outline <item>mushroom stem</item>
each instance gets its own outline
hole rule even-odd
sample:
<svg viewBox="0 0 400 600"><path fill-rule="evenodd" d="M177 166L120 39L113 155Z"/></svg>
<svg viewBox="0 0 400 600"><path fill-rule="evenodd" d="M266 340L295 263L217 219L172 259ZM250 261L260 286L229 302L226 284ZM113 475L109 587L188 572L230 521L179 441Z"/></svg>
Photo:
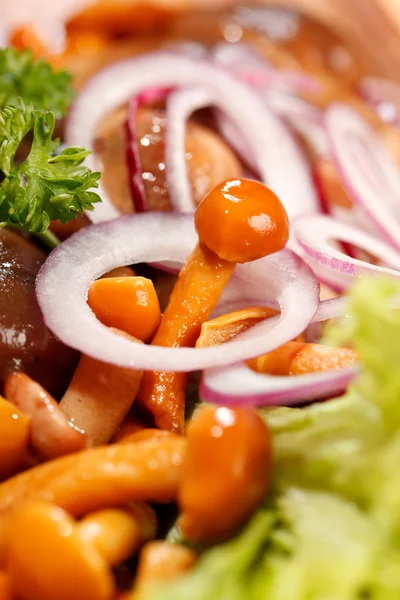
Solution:
<svg viewBox="0 0 400 600"><path fill-rule="evenodd" d="M70 515L55 505L45 502L37 501L26 504L17 510L12 518L13 534L10 541L8 561L8 571L17 597L21 600L69 600L73 597L77 600L111 600L115 589L110 567L94 546L81 540L78 527Z"/></svg>
<svg viewBox="0 0 400 600"><path fill-rule="evenodd" d="M99 553L109 565L116 565L123 562L133 555L143 542L155 537L157 528L157 519L153 509L142 503L136 503L125 508L107 509L88 514L78 524L79 535L84 543L89 544L96 548Z"/></svg>
<svg viewBox="0 0 400 600"><path fill-rule="evenodd" d="M83 431L77 428L53 397L39 384L23 373L14 373L7 378L5 385L5 394L8 400L31 417L30 438L30 443L41 459L51 459L81 450L87 446L87 439Z"/></svg>
<svg viewBox="0 0 400 600"><path fill-rule="evenodd" d="M186 443L184 439L174 436L170 438L126 444L117 444L88 450L56 459L38 466L11 478L0 484L0 514L6 516L9 510L28 500L39 499L50 499L55 504L67 510L76 517L92 511L133 501L170 502L176 498L181 471L181 466Z"/></svg>
<svg viewBox="0 0 400 600"><path fill-rule="evenodd" d="M125 418L137 394L142 377L142 371L122 368L96 360L88 356L82 355L69 387L60 404L61 408L68 414L75 424L85 431L90 445L97 445L108 443ZM110 272L103 278L92 282L88 296L88 304L101 322L110 327L116 328L115 332L124 337L145 341L151 338L160 320L160 308L157 295L152 282L148 279L129 275L134 273L130 268L124 267Z"/></svg>
<svg viewBox="0 0 400 600"><path fill-rule="evenodd" d="M132 504L122 508L106 509L92 513L77 522L66 512L53 504L39 500L34 500L19 507L9 516L9 528L13 533L8 535L7 562L8 572L11 582L4 581L4 586L10 582L21 600L51 600L58 598L68 600L72 597L88 600L110 600L114 589L114 585L110 568L126 560L136 552L141 544L154 537L157 529L157 519L153 509L142 503ZM0 570L0 599L3 585L2 574ZM77 588L75 593L71 593L73 586ZM38 551L32 552L32 546Z"/></svg>
<svg viewBox="0 0 400 600"><path fill-rule="evenodd" d="M194 346L199 335L202 323L207 320L218 301L233 272L235 264L221 259L202 244L198 244L194 250L181 271L177 282L171 294L168 305L163 315L157 332L151 344L171 347ZM184 423L184 416L186 375L182 373L170 373L149 371L144 373L138 399L145 408L153 414L155 422L158 427L179 433L183 433Z"/></svg>
<svg viewBox="0 0 400 600"><path fill-rule="evenodd" d="M0 480L14 474L23 464L29 442L29 437L31 418L21 410L0 396Z"/></svg>
<svg viewBox="0 0 400 600"><path fill-rule="evenodd" d="M142 377L142 371L124 368L96 360L83 354L69 386L60 403L60 407L70 418L76 426L85 431L89 444L93 446L108 443L128 413L137 394ZM132 339L128 334L118 330L113 330L120 335Z"/></svg>

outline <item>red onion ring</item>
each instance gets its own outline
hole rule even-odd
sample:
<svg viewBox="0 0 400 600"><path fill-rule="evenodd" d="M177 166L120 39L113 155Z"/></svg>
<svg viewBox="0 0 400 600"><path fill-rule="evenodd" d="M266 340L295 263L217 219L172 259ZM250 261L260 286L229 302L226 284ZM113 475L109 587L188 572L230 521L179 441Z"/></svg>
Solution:
<svg viewBox="0 0 400 600"><path fill-rule="evenodd" d="M74 235L52 252L37 277L36 293L46 324L66 344L102 361L126 367L150 370L185 372L228 364L256 356L279 347L305 330L318 308L319 286L309 267L291 251L285 250L255 262L237 267L239 276L250 284L254 282L265 289L265 302L272 293L282 309L280 317L268 320L243 333L223 347L199 348L168 348L138 344L116 335L98 321L86 302L88 287L93 280L117 266L142 262L176 261L183 262L197 241L192 217L170 213L144 213L119 218L113 221L85 228ZM75 277L71 283L71 271Z"/></svg>
<svg viewBox="0 0 400 600"><path fill-rule="evenodd" d="M238 129L235 120L230 119L221 109L215 109L214 114L217 128L220 134L236 153L242 162L250 171L254 170L255 160L251 149L239 130Z"/></svg>
<svg viewBox="0 0 400 600"><path fill-rule="evenodd" d="M169 96L167 104L167 117L168 125L166 137L166 156L165 160L167 167L166 171L169 194L174 210L181 212L193 212L195 207L192 197L185 157L185 128L187 120L193 112L211 105L218 105L220 115L220 123L226 136L231 138L231 142L234 147L240 146L242 154L246 154L247 158L252 155L256 157L256 152L252 150L252 141L245 130L241 128L240 123L237 119L237 113L231 109L230 103L225 102L224 98L217 98L206 91L199 88L189 88L176 91ZM268 181L268 164L265 170L261 175L262 180ZM231 135L235 136L233 141Z"/></svg>
<svg viewBox="0 0 400 600"><path fill-rule="evenodd" d="M208 58L210 53L209 48L201 42L191 41L177 41L169 43L162 47L165 50L171 52L175 52L179 54L185 54L194 58Z"/></svg>
<svg viewBox="0 0 400 600"><path fill-rule="evenodd" d="M336 297L320 302L318 309L316 313L311 322L312 323L318 323L346 316L347 299L344 297Z"/></svg>
<svg viewBox="0 0 400 600"><path fill-rule="evenodd" d="M174 92L168 97L166 114L167 120L165 161L166 167L166 178L169 195L173 209L178 212L193 213L195 209L186 163L185 136L186 123L190 116L196 111L213 103L211 95L204 90L197 88L183 89Z"/></svg>
<svg viewBox="0 0 400 600"><path fill-rule="evenodd" d="M216 63L229 69L246 82L260 90L271 87L275 89L285 90L295 94L305 92L318 92L321 88L320 83L311 75L303 73L277 70L274 66L265 59L263 55L253 48L245 44L232 44L221 42L212 50L212 57Z"/></svg>
<svg viewBox="0 0 400 600"><path fill-rule="evenodd" d="M326 112L325 121L332 148L334 161L347 191L355 202L363 209L366 215L387 241L391 243L396 249L400 251L400 172L398 167L386 150L376 134L368 124L351 108L343 104L336 104L329 107Z"/></svg>
<svg viewBox="0 0 400 600"><path fill-rule="evenodd" d="M231 109L229 103L225 103L220 97L219 101L206 91L198 88L177 90L169 96L167 104L167 119L168 125L166 137L166 154L165 161L167 167L166 171L169 194L173 208L179 212L193 212L195 208L189 182L185 157L185 130L186 122L192 113L207 106L214 105L219 106L219 122L226 137L236 136L231 142L234 147L240 145L243 153L243 148L246 148L245 155L255 155L251 148L252 144L245 131L240 131L240 125L237 121L237 115ZM268 171L261 175L262 180L267 181ZM313 112L313 122L317 128L315 112ZM310 113L312 107L307 106Z"/></svg>
<svg viewBox="0 0 400 600"><path fill-rule="evenodd" d="M300 217L293 222L293 228L296 240L301 247L312 260L329 268L338 271L347 276L347 282L350 286L354 276L374 274L378 273L400 277L400 254L384 242L359 229L348 224L342 223L331 217L323 215L310 215ZM339 248L332 245L332 241L340 241L350 243L376 256L385 264L393 268L380 267L354 258L342 253Z"/></svg>
<svg viewBox="0 0 400 600"><path fill-rule="evenodd" d="M279 116L285 120L294 131L306 140L317 156L323 156L325 157L330 155L330 147L323 120L323 114L321 110L302 99L292 95L271 88L265 91L265 97L268 104L274 111Z"/></svg>
<svg viewBox="0 0 400 600"><path fill-rule="evenodd" d="M214 368L205 370L200 386L200 396L203 400L227 406L262 406L291 405L302 402L337 396L343 392L357 372L357 367L349 367L341 369L309 374L290 376L274 376L258 373L249 368L244 362L224 368Z"/></svg>
<svg viewBox="0 0 400 600"><path fill-rule="evenodd" d="M384 121L399 126L400 124L400 88L399 84L393 81L382 78L372 77L365 77L360 81L359 90L361 96L375 108L378 115Z"/></svg>
<svg viewBox="0 0 400 600"><path fill-rule="evenodd" d="M300 248L299 254L311 268L321 284L326 285L339 294L345 293L351 285L353 279L346 273L344 273L336 269L330 268L323 264L317 261L309 255L304 252L303 248Z"/></svg>
<svg viewBox="0 0 400 600"><path fill-rule="evenodd" d="M239 276L236 270L230 283L224 292L217 307L210 318L213 318L239 310L250 307L261 306L279 310L279 305L274 297L266 298L264 286L256 283L251 286L251 290L246 291L246 281ZM310 324L319 323L325 321L342 317L346 315L347 298L342 296L329 299L320 302L317 310Z"/></svg>
<svg viewBox="0 0 400 600"><path fill-rule="evenodd" d="M268 109L260 96L248 86L231 75L224 69L205 61L170 53L156 52L145 56L126 60L114 64L94 76L78 96L71 110L67 126L67 143L73 145L81 145L91 150L96 126L107 113L116 108L144 89L151 87L198 86L213 95L224 110L228 109L231 114L235 115L235 122L251 144L257 168L270 186L282 200L288 213L293 215L304 211L304 205L309 211L319 205L307 164L302 152L285 127ZM97 209L89 216L97 221L107 218L108 208L115 210L102 189L103 209L96 214ZM88 167L94 168L94 158L91 154L86 160ZM291 166L291 176L287 177L286 171L281 166L286 164Z"/></svg>

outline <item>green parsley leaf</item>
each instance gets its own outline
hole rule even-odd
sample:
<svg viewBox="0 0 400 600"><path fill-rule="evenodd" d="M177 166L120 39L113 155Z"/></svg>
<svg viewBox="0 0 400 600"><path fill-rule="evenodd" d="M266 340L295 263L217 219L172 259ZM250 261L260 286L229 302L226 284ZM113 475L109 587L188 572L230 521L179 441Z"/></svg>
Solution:
<svg viewBox="0 0 400 600"><path fill-rule="evenodd" d="M23 227L34 233L45 232L51 221L57 219L65 223L87 210L93 210L93 204L101 201L98 195L90 190L97 187L100 173L95 173L81 164L90 152L78 147L65 148L59 155L54 155L61 142L52 140L56 116L51 112L35 111L33 105L19 109L9 106L0 111L0 169L5 177L0 186L0 221L3 226L8 224ZM33 130L33 141L29 155L19 166L16 162L15 155L20 144L30 130Z"/></svg>
<svg viewBox="0 0 400 600"><path fill-rule="evenodd" d="M66 114L67 109L73 98L74 93L70 84L73 77L66 71L56 71L43 59L36 60L29 49L21 52L13 48L0 49L0 108L10 105L16 107L20 106L19 99L22 98L25 104L32 103L36 109L53 111L57 118L61 117Z"/></svg>

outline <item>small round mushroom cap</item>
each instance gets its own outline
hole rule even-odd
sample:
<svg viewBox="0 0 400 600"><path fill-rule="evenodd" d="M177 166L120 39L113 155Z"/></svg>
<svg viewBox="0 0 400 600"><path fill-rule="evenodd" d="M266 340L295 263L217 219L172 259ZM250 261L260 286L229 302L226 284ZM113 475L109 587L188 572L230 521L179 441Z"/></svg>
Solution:
<svg viewBox="0 0 400 600"><path fill-rule="evenodd" d="M12 520L12 537L9 550L8 570L17 596L20 600L109 600L114 594L114 586L110 569L97 551L88 544L82 542L75 522L69 514L53 504L38 501L24 505L19 509Z"/></svg>
<svg viewBox="0 0 400 600"><path fill-rule="evenodd" d="M281 202L274 192L260 182L246 179L236 179L223 182L207 194L196 210L195 222L200 242L221 258L234 263L243 263L255 260L283 249L289 238L289 223L287 214Z"/></svg>

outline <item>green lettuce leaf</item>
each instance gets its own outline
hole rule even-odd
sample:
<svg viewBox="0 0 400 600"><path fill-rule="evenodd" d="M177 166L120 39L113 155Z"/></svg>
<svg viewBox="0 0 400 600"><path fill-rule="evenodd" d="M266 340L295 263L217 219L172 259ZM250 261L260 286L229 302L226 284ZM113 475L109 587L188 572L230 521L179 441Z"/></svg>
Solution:
<svg viewBox="0 0 400 600"><path fill-rule="evenodd" d="M277 500L281 522L280 526L273 534L274 543L270 552L265 552L263 564L259 567L257 577L254 582L254 598L264 598L292 600L308 599L345 600L362 597L373 585L373 576L376 560L385 544L380 533L356 505L332 494L313 492L293 488L288 490Z"/></svg>
<svg viewBox="0 0 400 600"><path fill-rule="evenodd" d="M202 600L207 599L230 600L241 600L245 597L246 591L252 580L252 570L262 556L265 544L271 534L276 518L273 512L261 509L239 536L204 553L203 557L199 560L195 570L171 586L151 586L145 596L155 600L159 598L165 600Z"/></svg>

